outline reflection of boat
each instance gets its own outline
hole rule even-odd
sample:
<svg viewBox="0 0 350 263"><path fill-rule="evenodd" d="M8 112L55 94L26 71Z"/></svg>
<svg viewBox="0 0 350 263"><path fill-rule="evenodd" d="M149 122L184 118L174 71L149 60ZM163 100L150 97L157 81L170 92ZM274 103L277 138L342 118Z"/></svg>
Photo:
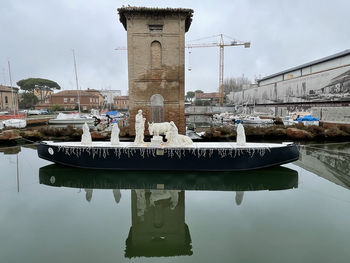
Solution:
<svg viewBox="0 0 350 263"><path fill-rule="evenodd" d="M39 143L38 148L38 153L39 157L53 162L65 165L84 168L99 169L124 170L184 170L207 171L229 171L250 170L274 166L294 161L299 158L299 154L297 146L291 143L276 144L270 143L247 143L243 146L239 146L235 143L194 143L190 146L176 147L151 147L146 144L138 146L131 142L121 142L117 147L108 142L93 142L88 146L82 145L81 142L53 142L47 141Z"/></svg>
<svg viewBox="0 0 350 263"><path fill-rule="evenodd" d="M39 169L39 182L46 185L60 187L84 188L93 189L157 189L180 190L200 190L223 191L243 191L266 190L278 190L289 189L298 187L298 175L297 171L283 167L276 167L260 170L245 172L172 172L150 171L112 171L90 170L74 168L54 164L42 167Z"/></svg>
<svg viewBox="0 0 350 263"><path fill-rule="evenodd" d="M61 187L83 188L86 193L86 200L90 202L92 197L93 189L112 189L117 203L119 202L121 195L119 189L131 189L131 226L126 241L125 258L144 257L161 257L193 255L189 226L185 222L185 190L191 190L236 191L236 204L240 206L243 200L244 191L265 190L278 190L298 188L298 175L297 171L282 167L277 167L261 170L246 172L221 172L217 173L201 172L171 172L149 171L107 171L72 168L53 164L39 168L39 182L48 186Z"/></svg>

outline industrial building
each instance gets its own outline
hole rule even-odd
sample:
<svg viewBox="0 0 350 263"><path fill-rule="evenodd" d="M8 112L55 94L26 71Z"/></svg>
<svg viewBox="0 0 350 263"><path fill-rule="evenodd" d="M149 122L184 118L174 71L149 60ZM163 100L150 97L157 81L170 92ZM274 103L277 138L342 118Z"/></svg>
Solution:
<svg viewBox="0 0 350 263"><path fill-rule="evenodd" d="M257 105L265 105L265 108L270 106L270 112L273 111L275 116L285 115L286 111L301 110L305 110L312 111L314 115L324 119L325 121L338 122L350 122L350 49L285 70L265 77L257 81L256 87L228 94L228 99L236 105L246 104ZM332 105L326 106L332 101Z"/></svg>

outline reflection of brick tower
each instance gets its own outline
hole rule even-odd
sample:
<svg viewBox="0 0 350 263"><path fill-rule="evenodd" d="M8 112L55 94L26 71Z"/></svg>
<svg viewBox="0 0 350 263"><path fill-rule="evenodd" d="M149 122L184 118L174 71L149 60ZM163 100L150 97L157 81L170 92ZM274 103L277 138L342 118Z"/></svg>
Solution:
<svg viewBox="0 0 350 263"><path fill-rule="evenodd" d="M126 242L125 257L130 258L145 256L146 257L165 257L187 255L192 255L192 249L190 232L185 220L185 192L178 190L131 190L132 225Z"/></svg>
<svg viewBox="0 0 350 263"><path fill-rule="evenodd" d="M193 10L186 9L131 7L118 8L121 23L127 31L129 91L130 134L135 135L134 125L136 113L138 109L142 109L147 122L153 122L174 121L177 126L180 133L185 133L184 98L184 64L185 32L187 32L191 23Z"/></svg>

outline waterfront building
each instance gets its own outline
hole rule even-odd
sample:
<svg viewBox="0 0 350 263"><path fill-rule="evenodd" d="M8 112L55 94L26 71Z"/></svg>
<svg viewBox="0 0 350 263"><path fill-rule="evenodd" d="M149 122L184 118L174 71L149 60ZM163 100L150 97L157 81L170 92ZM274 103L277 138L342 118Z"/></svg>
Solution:
<svg viewBox="0 0 350 263"><path fill-rule="evenodd" d="M175 8L122 7L118 9L120 20L127 32L128 67L129 97L130 127L129 134L135 135L134 125L136 112L141 108L147 121L152 122L174 121L180 133L185 134L184 91L184 79L185 75L184 66L185 55L184 51L185 47L185 32L188 31L191 24L193 10L189 9Z"/></svg>
<svg viewBox="0 0 350 263"><path fill-rule="evenodd" d="M117 110L127 111L129 108L129 96L117 96L115 97L114 98L114 108Z"/></svg>
<svg viewBox="0 0 350 263"><path fill-rule="evenodd" d="M276 116L285 114L287 111L304 110L311 111L316 116L331 122L350 122L350 49L291 68L265 77L258 80L256 87L247 89L237 92L232 92L228 95L228 99L236 105L248 104L255 105L264 104L267 108L270 104ZM320 106L323 102L327 103L332 102L340 102L329 108L327 105ZM278 103L280 106L273 106Z"/></svg>
<svg viewBox="0 0 350 263"><path fill-rule="evenodd" d="M11 87L0 85L0 111L11 111L13 110L18 111L18 90L20 89L13 87L11 89Z"/></svg>
<svg viewBox="0 0 350 263"><path fill-rule="evenodd" d="M100 105L100 98L95 92L87 91L68 90L64 90L53 94L47 99L46 99L45 103L41 104L35 106L36 109L47 109L54 105L58 105L66 110L70 110L77 109L79 101L80 96L80 109L83 111L94 109L98 109Z"/></svg>

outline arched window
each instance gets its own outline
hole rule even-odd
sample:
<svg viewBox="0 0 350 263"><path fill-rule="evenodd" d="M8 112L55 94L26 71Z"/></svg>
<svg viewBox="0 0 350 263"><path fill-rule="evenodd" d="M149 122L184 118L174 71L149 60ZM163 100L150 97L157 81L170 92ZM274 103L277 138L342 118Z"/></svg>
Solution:
<svg viewBox="0 0 350 263"><path fill-rule="evenodd" d="M160 69L161 67L162 61L162 57L161 46L160 42L156 41L153 41L151 44L151 65L153 69Z"/></svg>
<svg viewBox="0 0 350 263"><path fill-rule="evenodd" d="M151 109L151 122L155 122L156 123L165 121L164 120L164 99L162 95L158 94L153 94L150 99Z"/></svg>
<svg viewBox="0 0 350 263"><path fill-rule="evenodd" d="M8 98L9 97L5 96L5 104L8 104Z"/></svg>

